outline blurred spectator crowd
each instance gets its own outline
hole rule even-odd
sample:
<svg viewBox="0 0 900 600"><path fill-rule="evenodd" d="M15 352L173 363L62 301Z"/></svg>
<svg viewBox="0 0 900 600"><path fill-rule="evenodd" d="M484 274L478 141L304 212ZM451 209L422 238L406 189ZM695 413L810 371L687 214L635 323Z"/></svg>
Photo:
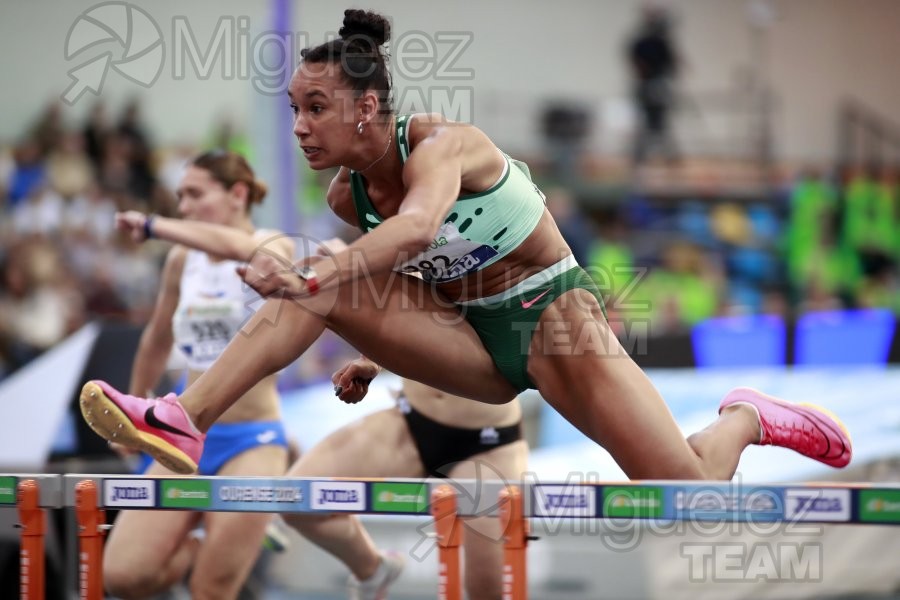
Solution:
<svg viewBox="0 0 900 600"><path fill-rule="evenodd" d="M156 300L162 266L171 244L155 239L140 245L114 230L114 216L116 211L135 210L177 217L175 192L185 164L202 150L224 147L243 154L253 162L246 136L227 117L218 121L210 134L196 144L162 148L155 146L148 129L141 123L139 103L130 101L116 116L102 103L97 103L82 123L67 122L60 104L50 104L11 144L0 144L0 228L0 380L92 320L121 321L141 328L150 317ZM291 386L328 376L351 357L348 346L335 336L326 335L283 376L284 385ZM310 180L308 193L318 195L320 210L324 210L320 180Z"/></svg>
<svg viewBox="0 0 900 600"><path fill-rule="evenodd" d="M747 314L776 314L790 321L803 312L852 308L887 308L900 315L900 189L890 170L859 169L835 181L817 172L803 172L768 197L734 200L723 197L696 199L653 198L634 192L615 208L607 208L588 215L578 209L579 202L564 188L550 190L547 201L563 232L608 297L609 318L623 334L656 336L686 331L700 321L717 316Z"/></svg>
<svg viewBox="0 0 900 600"><path fill-rule="evenodd" d="M154 303L165 249L155 244L139 246L114 231L114 214L117 210L134 209L172 214L174 206L172 191L161 183L162 165L156 164L150 138L139 122L138 103L131 102L115 120L109 116L103 104L96 104L84 123L74 126L64 123L61 107L52 103L11 147L0 149L0 262L3 284L0 294L0 373L12 372L93 318L120 319L138 323L147 319Z"/></svg>
<svg viewBox="0 0 900 600"><path fill-rule="evenodd" d="M771 313L790 318L803 311L848 307L886 307L900 313L900 287L897 264L900 259L900 223L897 182L889 172L859 171L835 181L817 173L803 173L770 197L749 200L652 198L633 191L614 207L585 211L585 204L565 186L545 186L549 207L581 264L586 265L607 296L610 319L621 332L632 325L647 327L641 334L653 336L682 331L707 318L724 314ZM113 215L117 210L134 209L168 215L177 214L174 191L183 163L200 148L156 148L141 122L138 103L131 102L114 118L101 103L96 105L82 124L64 123L61 107L53 103L10 147L0 146L0 263L3 284L0 290L0 377L12 372L92 319L117 319L140 325L147 321L156 298L160 270L168 245L157 241L139 245L114 232ZM225 125L206 144L246 151L246 143ZM323 376L324 359L313 359L299 369L299 380ZM318 350L335 363L343 357L327 338Z"/></svg>

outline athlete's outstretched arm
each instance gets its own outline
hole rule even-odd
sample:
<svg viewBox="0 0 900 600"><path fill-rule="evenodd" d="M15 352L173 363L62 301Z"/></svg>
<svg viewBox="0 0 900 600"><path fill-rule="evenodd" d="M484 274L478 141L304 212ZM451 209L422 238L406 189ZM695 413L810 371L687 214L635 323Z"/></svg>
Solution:
<svg viewBox="0 0 900 600"><path fill-rule="evenodd" d="M375 229L363 235L350 245L346 251L336 253L331 260L320 261L315 267L319 287L323 289L354 278L380 274L391 270L423 251L432 241L441 224L459 195L462 172L462 138L467 129L462 127L435 127L412 151L403 168L403 178L407 191L396 215L388 218ZM243 275L246 282L265 297L285 289L290 294L301 296L308 292L303 280L283 270L283 265L259 257ZM364 265L358 264L360 254L364 260Z"/></svg>
<svg viewBox="0 0 900 600"><path fill-rule="evenodd" d="M142 333L132 367L129 388L130 394L152 396L155 388L164 372L174 341L172 330L172 319L178 304L180 293L180 281L184 263L184 248L174 247L168 254L161 277L161 284L152 315Z"/></svg>
<svg viewBox="0 0 900 600"><path fill-rule="evenodd" d="M259 251L274 253L281 257L289 259L293 257L294 246L292 240L280 232L270 231L260 231L255 234L237 228L219 224L168 218L150 215L135 211L116 213L116 227L120 230L128 233L137 241L145 241L148 233L157 238L170 241L226 259L247 262Z"/></svg>

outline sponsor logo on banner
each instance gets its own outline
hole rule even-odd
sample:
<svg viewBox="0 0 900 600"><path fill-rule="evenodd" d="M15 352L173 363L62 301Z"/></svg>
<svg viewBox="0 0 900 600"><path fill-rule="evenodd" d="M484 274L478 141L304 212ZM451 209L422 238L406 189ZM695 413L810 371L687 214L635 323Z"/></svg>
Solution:
<svg viewBox="0 0 900 600"><path fill-rule="evenodd" d="M307 497L307 491L304 484L273 481L250 482L238 480L214 480L212 508L220 510L251 510L255 509L265 512L308 508Z"/></svg>
<svg viewBox="0 0 900 600"><path fill-rule="evenodd" d="M201 508L206 509L211 507L211 483L207 480L194 480L185 479L181 480L161 480L161 506L175 508Z"/></svg>
<svg viewBox="0 0 900 600"><path fill-rule="evenodd" d="M738 520L782 520L784 513L784 506L780 490L769 488L726 487L701 487L676 489L674 495L675 517L681 519L712 520Z"/></svg>
<svg viewBox="0 0 900 600"><path fill-rule="evenodd" d="M888 522L900 523L900 490L861 490L859 494L860 510L860 521Z"/></svg>
<svg viewBox="0 0 900 600"><path fill-rule="evenodd" d="M17 500L16 492L17 484L16 478L11 476L0 477L0 504L15 504Z"/></svg>
<svg viewBox="0 0 900 600"><path fill-rule="evenodd" d="M155 481L143 479L105 479L103 483L103 504L107 507L154 507L156 504Z"/></svg>
<svg viewBox="0 0 900 600"><path fill-rule="evenodd" d="M372 505L374 511L379 512L425 513L429 510L428 489L427 484L405 483L374 483L372 491Z"/></svg>
<svg viewBox="0 0 900 600"><path fill-rule="evenodd" d="M849 521L851 517L850 502L850 491L846 489L788 489L785 495L785 516L786 520L803 521L829 521L838 522Z"/></svg>
<svg viewBox="0 0 900 600"><path fill-rule="evenodd" d="M365 497L365 487L363 482L315 481L311 483L311 498L312 508L318 510L343 511L365 511L366 506Z"/></svg>
<svg viewBox="0 0 900 600"><path fill-rule="evenodd" d="M663 491L661 487L649 487L641 486L625 487L603 486L603 509L602 513L604 517L620 517L633 518L637 517L650 518L659 518L663 516Z"/></svg>
<svg viewBox="0 0 900 600"><path fill-rule="evenodd" d="M594 487L577 485L556 486L550 485L536 485L534 489L535 516L588 517L596 517L596 492Z"/></svg>

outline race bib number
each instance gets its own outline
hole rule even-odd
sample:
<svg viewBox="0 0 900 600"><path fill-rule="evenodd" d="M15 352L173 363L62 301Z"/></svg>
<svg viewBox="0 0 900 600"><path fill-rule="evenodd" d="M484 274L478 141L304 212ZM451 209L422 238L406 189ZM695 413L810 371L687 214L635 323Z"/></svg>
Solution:
<svg viewBox="0 0 900 600"><path fill-rule="evenodd" d="M499 253L490 246L479 244L462 238L454 223L446 223L442 225L429 248L401 266L400 271L405 273L420 272L425 281L440 283L458 279L473 271L477 270Z"/></svg>
<svg viewBox="0 0 900 600"><path fill-rule="evenodd" d="M175 317L174 324L179 347L188 358L198 362L212 362L220 355L239 328L239 318L243 315L240 302L223 301L185 307L179 310Z"/></svg>
<svg viewBox="0 0 900 600"><path fill-rule="evenodd" d="M191 358L200 361L208 361L215 360L224 350L232 336L230 329L224 320L192 320L187 324L191 330L191 339L190 350L184 348Z"/></svg>

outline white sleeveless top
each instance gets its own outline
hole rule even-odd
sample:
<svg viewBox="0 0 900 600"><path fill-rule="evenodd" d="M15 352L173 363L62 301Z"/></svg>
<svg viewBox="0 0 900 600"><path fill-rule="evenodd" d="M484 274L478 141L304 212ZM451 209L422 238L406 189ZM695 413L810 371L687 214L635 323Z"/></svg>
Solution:
<svg viewBox="0 0 900 600"><path fill-rule="evenodd" d="M173 330L176 346L185 355L189 369L200 371L208 369L251 315L250 303L259 297L240 279L235 270L241 263L229 259L213 263L205 252L188 249L180 283L180 298L173 320Z"/></svg>

